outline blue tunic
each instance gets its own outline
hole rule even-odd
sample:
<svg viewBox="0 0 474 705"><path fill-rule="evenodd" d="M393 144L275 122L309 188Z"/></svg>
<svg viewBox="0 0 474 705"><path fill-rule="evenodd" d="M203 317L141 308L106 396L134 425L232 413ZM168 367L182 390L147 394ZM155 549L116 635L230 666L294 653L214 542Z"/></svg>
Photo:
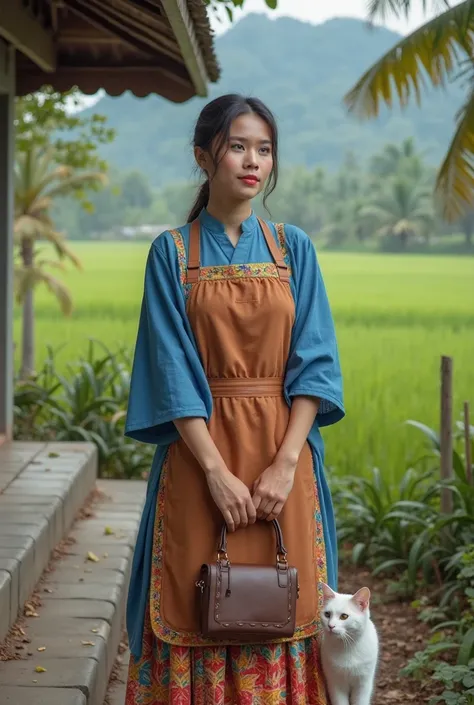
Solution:
<svg viewBox="0 0 474 705"><path fill-rule="evenodd" d="M186 312L186 285L181 278L179 256L171 232L165 231L152 243L146 265L144 289L133 367L125 435L157 446L149 478L145 504L135 547L127 609L127 625L131 653L137 659L141 657L143 628L150 585L154 521L160 472L169 444L180 438L173 419L194 416L209 420L212 413L212 396ZM303 395L321 398L319 410L308 439L313 454L324 532L329 586L337 589L337 543L332 503L324 472L324 447L319 428L339 421L344 415L341 372L333 322L322 276L314 247L309 237L295 225L285 225L286 261L292 272L290 284L295 303L295 318L285 378L284 393L289 407L293 397ZM273 262L255 213L243 222L241 235L235 249L220 223L205 210L201 214L201 266ZM190 225L180 228L188 254ZM270 225L277 240L276 229Z"/></svg>

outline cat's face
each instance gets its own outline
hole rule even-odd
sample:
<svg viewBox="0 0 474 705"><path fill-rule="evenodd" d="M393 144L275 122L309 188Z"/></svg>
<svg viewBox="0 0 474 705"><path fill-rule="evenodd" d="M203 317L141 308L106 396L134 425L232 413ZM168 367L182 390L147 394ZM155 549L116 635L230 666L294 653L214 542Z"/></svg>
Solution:
<svg viewBox="0 0 474 705"><path fill-rule="evenodd" d="M349 645L357 635L363 632L370 617L369 607L370 599L370 590L364 586L353 595L335 593L330 587L323 583L321 583L324 605L322 615L322 622L325 633L331 637L341 639Z"/></svg>

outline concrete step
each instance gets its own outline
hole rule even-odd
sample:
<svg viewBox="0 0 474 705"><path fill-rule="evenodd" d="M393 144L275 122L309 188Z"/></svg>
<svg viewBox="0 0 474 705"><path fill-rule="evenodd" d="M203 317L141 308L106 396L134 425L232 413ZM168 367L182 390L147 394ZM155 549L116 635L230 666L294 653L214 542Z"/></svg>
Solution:
<svg viewBox="0 0 474 705"><path fill-rule="evenodd" d="M17 651L21 658L0 663L0 705L60 705L103 705L111 672L116 658L122 634L132 554L146 489L146 482L101 480L96 484L100 492L88 510L89 518L82 518L75 522L63 552L53 562L37 588L42 605L36 608L37 616L27 618L23 624L23 629L29 642ZM57 693L65 693L69 699L61 700ZM39 673L35 672L36 666L46 670ZM48 699L51 692L58 700Z"/></svg>
<svg viewBox="0 0 474 705"><path fill-rule="evenodd" d="M0 642L4 638L25 603L28 599L50 559L51 552L69 530L76 514L95 485L97 473L97 451L94 445L85 443L46 443L14 442L0 446Z"/></svg>

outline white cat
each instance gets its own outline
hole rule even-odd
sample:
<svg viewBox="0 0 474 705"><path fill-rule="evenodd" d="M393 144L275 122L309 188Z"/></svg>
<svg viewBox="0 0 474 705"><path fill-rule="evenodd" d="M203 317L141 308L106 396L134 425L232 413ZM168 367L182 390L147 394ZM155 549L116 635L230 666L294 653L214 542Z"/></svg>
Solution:
<svg viewBox="0 0 474 705"><path fill-rule="evenodd" d="M369 604L370 600L370 590L365 586L353 595L335 593L327 584L321 583L323 592L324 606L322 617L323 631L321 650L322 665L331 702L331 705L370 705L378 657L378 636L374 625L370 618Z"/></svg>

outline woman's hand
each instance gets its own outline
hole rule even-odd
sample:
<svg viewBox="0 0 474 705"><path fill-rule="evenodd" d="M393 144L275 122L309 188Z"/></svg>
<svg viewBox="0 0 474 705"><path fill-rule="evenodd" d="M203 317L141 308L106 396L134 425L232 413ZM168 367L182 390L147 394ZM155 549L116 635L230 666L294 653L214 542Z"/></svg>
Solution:
<svg viewBox="0 0 474 705"><path fill-rule="evenodd" d="M280 460L276 459L269 467L264 470L254 483L252 490L252 500L257 513L257 518L271 521L279 516L294 484L294 477L297 465L297 461L293 460Z"/></svg>
<svg viewBox="0 0 474 705"><path fill-rule="evenodd" d="M256 510L249 490L245 484L235 476L226 468L220 468L206 473L208 486L212 497L222 514L227 525L228 530L232 532L238 528L245 527L249 524L253 524L256 520Z"/></svg>

